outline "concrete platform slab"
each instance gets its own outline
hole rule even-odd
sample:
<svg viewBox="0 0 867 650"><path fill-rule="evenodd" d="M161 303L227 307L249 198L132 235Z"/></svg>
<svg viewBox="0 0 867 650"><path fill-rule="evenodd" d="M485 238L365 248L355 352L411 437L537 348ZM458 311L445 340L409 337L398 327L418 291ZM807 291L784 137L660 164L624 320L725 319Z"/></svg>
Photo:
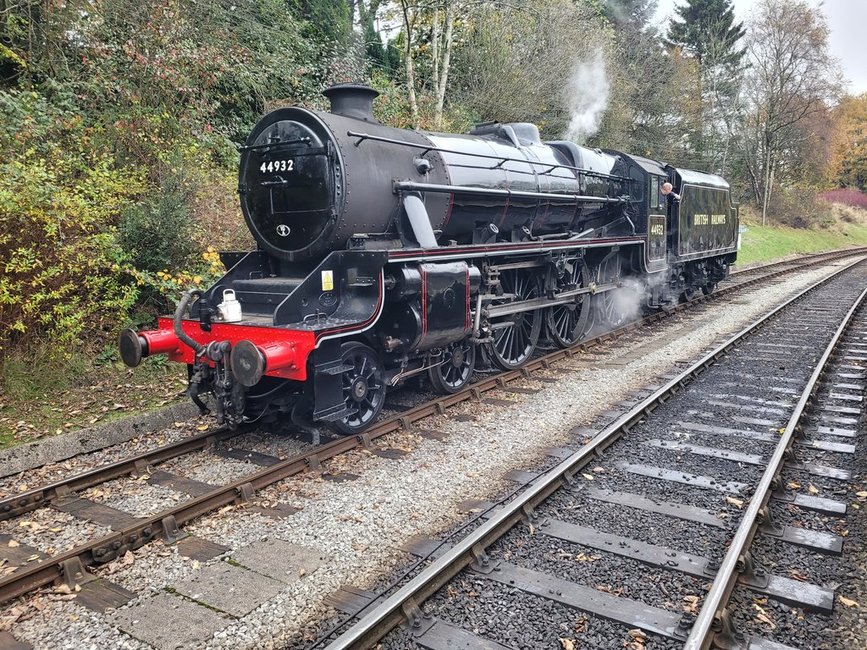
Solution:
<svg viewBox="0 0 867 650"><path fill-rule="evenodd" d="M185 580L173 586L177 592L192 599L229 614L240 617L245 615L280 592L284 585L264 575L225 562L220 561L203 568Z"/></svg>
<svg viewBox="0 0 867 650"><path fill-rule="evenodd" d="M129 608L119 611L109 619L122 630L134 637L153 646L159 650L171 650L193 646L231 623L230 619L212 610L183 598L166 593L161 593Z"/></svg>
<svg viewBox="0 0 867 650"><path fill-rule="evenodd" d="M290 543L280 539L268 539L251 544L238 550L231 558L238 563L256 572L287 584L291 584L304 576L313 573L327 558L315 549Z"/></svg>

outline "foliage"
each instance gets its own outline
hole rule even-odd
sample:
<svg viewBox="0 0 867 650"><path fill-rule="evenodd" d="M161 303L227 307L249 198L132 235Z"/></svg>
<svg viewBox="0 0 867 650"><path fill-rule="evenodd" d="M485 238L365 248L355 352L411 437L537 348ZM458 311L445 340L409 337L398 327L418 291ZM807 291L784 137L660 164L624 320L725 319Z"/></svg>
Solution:
<svg viewBox="0 0 867 650"><path fill-rule="evenodd" d="M192 219L191 200L194 189L188 178L182 177L177 166L165 170L156 191L142 201L127 207L121 214L119 225L119 242L135 268L144 271L155 272L165 269L185 268L195 256L199 246L195 240L195 225Z"/></svg>
<svg viewBox="0 0 867 650"><path fill-rule="evenodd" d="M828 226L834 222L833 214L827 202L821 199L813 188L798 186L782 188L773 194L768 206L768 216L775 223L797 228L809 228L817 226Z"/></svg>
<svg viewBox="0 0 867 650"><path fill-rule="evenodd" d="M330 41L344 44L348 42L351 37L351 4L343 0L290 0L296 14L301 16L305 19L306 23L303 33L319 41Z"/></svg>
<svg viewBox="0 0 867 650"><path fill-rule="evenodd" d="M834 157L831 169L831 175L835 182L844 187L853 187L867 191L867 92L855 97L845 97L834 111L837 123L834 146Z"/></svg>
<svg viewBox="0 0 867 650"><path fill-rule="evenodd" d="M136 291L127 274L127 259L110 224L114 215L126 208L145 185L140 169L117 168L110 152L92 145L101 138L97 128L87 126L76 112L49 104L43 96L33 92L0 92L0 121L4 127L0 135L0 255L0 340L18 343L37 337L47 339L60 346L75 346L86 329L93 332L111 330L135 304Z"/></svg>
<svg viewBox="0 0 867 650"><path fill-rule="evenodd" d="M732 0L687 0L686 4L676 7L675 11L678 17L669 25L668 40L671 44L682 47L687 52L697 57L700 62L704 62L711 57L714 64L722 64L734 69L738 68L745 54L744 50L738 46L738 42L743 38L746 32L742 24L735 22Z"/></svg>
<svg viewBox="0 0 867 650"><path fill-rule="evenodd" d="M853 188L839 188L823 193L820 197L829 202L836 203L861 209L867 211L867 193Z"/></svg>
<svg viewBox="0 0 867 650"><path fill-rule="evenodd" d="M815 164L804 164L806 154L815 148L817 130L810 126L823 124L828 110L827 103L840 93L840 77L836 61L829 52L829 30L826 19L803 0L762 0L751 23L747 43L751 67L746 84L746 116L742 124L747 174L755 197L761 201L763 220L772 210L771 202L776 186L781 185L784 189L800 179L818 180L822 175L805 176Z"/></svg>
<svg viewBox="0 0 867 650"><path fill-rule="evenodd" d="M530 121L539 125L544 137L561 138L572 116L569 106L572 97L583 96L592 99L599 88L577 87L571 83L578 65L591 64L599 52L606 61L611 50L612 30L592 8L566 0L543 0L534 5L533 11L526 11L520 7L481 6L475 13L465 36L465 45L455 52L455 67L452 100L486 120L513 121ZM600 85L608 84L603 75Z"/></svg>

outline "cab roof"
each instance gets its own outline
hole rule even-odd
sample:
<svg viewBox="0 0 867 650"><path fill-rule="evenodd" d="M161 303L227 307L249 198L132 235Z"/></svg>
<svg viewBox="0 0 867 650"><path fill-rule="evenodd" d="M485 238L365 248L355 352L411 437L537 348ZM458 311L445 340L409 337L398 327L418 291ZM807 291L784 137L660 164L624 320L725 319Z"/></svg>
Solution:
<svg viewBox="0 0 867 650"><path fill-rule="evenodd" d="M685 169L673 168L680 177L682 183L688 183L714 187L725 189L730 189L729 183L719 175Z"/></svg>

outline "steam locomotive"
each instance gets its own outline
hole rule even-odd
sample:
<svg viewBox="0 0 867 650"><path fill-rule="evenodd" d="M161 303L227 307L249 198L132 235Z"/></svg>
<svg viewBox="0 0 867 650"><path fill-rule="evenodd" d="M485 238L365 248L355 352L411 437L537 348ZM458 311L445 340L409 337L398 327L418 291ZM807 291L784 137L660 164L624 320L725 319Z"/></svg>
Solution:
<svg viewBox="0 0 867 650"><path fill-rule="evenodd" d="M371 111L377 91L363 85L343 84L326 89L330 113L295 107L278 109L260 120L241 149L238 189L244 218L259 247L253 252L220 254L228 272L208 289L185 293L173 317L160 317L157 330L122 332L119 349L126 365L135 366L147 355L162 354L189 367L189 395L204 412L203 394L211 393L219 419L231 426L260 418L290 418L300 424L325 422L341 434L357 434L375 422L390 388L423 372L436 392L454 393L469 383L477 365L513 370L527 361L539 345L570 346L594 328L616 324L628 305L648 311L714 288L736 259L738 215L725 179L617 151L586 148L567 141L541 142L537 127L528 123L482 123L465 135L402 130L378 124ZM669 181L680 199L670 202L660 189Z"/></svg>

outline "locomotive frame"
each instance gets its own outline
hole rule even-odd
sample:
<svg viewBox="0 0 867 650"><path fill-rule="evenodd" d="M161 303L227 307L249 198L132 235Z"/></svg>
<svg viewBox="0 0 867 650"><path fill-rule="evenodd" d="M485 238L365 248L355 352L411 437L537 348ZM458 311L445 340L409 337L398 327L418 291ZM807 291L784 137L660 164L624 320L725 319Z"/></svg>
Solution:
<svg viewBox="0 0 867 650"><path fill-rule="evenodd" d="M426 375L435 391L456 392L470 381L476 367L520 368L540 345L569 346L596 328L613 326L629 315L714 290L736 258L737 212L724 179L611 150L592 150L567 142L541 142L534 124L483 124L467 135L421 133L380 126L372 117L373 89L346 84L328 90L331 113L281 108L261 120L242 149L238 186L245 218L260 247L254 252L220 254L228 272L209 289L185 293L173 318L159 318L157 330L121 334L122 360L134 367L147 355L162 353L190 368L189 396L205 411L202 393L212 393L219 419L231 426L261 418L289 418L303 427L324 421L343 434L360 433L377 419L388 389L415 376ZM233 323L220 299L228 289L239 300L242 317ZM681 196L672 204L659 194L662 182L671 182Z"/></svg>

